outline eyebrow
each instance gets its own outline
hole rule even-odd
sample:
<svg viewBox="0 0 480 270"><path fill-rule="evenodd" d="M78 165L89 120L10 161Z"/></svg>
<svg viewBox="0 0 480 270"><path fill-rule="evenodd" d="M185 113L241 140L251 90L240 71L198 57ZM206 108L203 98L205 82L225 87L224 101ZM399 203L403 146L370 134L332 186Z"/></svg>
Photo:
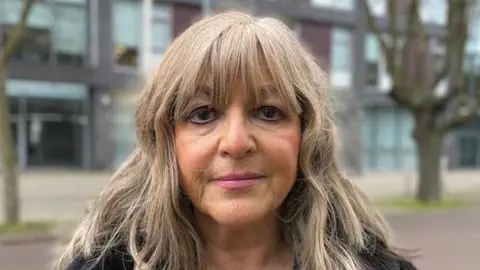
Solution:
<svg viewBox="0 0 480 270"><path fill-rule="evenodd" d="M270 84L268 84L261 86L259 89L260 94L260 98L265 99L263 98L276 97L278 96L278 92L276 87L274 85Z"/></svg>
<svg viewBox="0 0 480 270"><path fill-rule="evenodd" d="M260 99L265 99L278 97L278 92L276 87L272 84L267 84L263 85L258 88L259 96ZM213 90L210 86L204 85L198 85L194 93L196 97L211 99L213 96L214 91Z"/></svg>
<svg viewBox="0 0 480 270"><path fill-rule="evenodd" d="M203 96L207 98L211 98L213 95L213 89L210 87L206 85L199 85L195 90L195 96Z"/></svg>

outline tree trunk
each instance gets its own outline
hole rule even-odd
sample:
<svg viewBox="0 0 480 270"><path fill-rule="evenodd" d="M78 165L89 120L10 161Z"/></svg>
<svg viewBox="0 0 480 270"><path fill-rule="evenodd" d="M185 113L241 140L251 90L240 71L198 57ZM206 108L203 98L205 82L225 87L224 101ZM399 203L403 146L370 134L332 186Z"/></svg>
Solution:
<svg viewBox="0 0 480 270"><path fill-rule="evenodd" d="M0 69L0 146L1 162L0 170L3 176L3 202L5 219L3 220L7 223L15 223L19 221L19 201L17 177L17 163L15 151L15 146L13 140L10 123L10 119L9 106L6 94L6 84L7 72L5 68Z"/></svg>
<svg viewBox="0 0 480 270"><path fill-rule="evenodd" d="M433 115L428 115L424 117L417 118L414 136L417 145L418 157L418 171L419 183L417 193L417 199L424 202L429 202L440 201L442 196L441 167L440 165L441 159L443 135L432 127L434 126L432 121Z"/></svg>

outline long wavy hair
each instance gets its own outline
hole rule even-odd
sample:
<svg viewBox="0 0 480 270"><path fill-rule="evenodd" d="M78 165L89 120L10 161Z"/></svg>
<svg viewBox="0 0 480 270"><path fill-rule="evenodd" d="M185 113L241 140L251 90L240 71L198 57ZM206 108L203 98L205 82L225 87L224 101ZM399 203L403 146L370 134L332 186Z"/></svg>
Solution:
<svg viewBox="0 0 480 270"><path fill-rule="evenodd" d="M194 95L205 76L213 76L215 98L223 99L229 92L229 88L239 73L253 94L260 75L268 74L283 100L300 114L302 122L302 138L299 156L299 169L298 178L283 204L281 217L283 232L303 270L333 269L340 270L365 269L360 254L373 248L372 244L379 243L387 250L391 249L389 230L382 218L368 200L343 174L338 167L335 142L335 132L332 116L327 77L306 47L301 44L286 25L274 18L259 18L240 12L225 12L196 22L173 42L142 93L136 113L136 124L138 145L131 155L118 170L93 203L75 232L57 266L60 270L78 256L99 260L110 250L122 245L132 257L137 269L205 269L206 265L202 239L195 227L191 203L181 191L174 142L173 130L176 121L181 117L182 109Z"/></svg>

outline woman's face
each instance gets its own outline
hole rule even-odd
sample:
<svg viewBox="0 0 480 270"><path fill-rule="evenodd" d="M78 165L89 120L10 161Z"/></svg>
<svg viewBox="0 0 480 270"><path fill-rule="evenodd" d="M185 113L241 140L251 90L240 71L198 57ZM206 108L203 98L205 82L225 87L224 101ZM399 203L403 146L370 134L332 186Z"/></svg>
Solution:
<svg viewBox="0 0 480 270"><path fill-rule="evenodd" d="M209 91L201 92L190 103L195 104L189 111L188 117L175 125L175 146L183 189L192 201L195 208L220 224L235 225L259 220L273 213L281 204L293 186L297 173L297 160L301 137L300 117L295 113L288 111L274 91L263 90L260 104L254 107L246 98L245 89L242 83L235 83L231 89L231 97L228 104L213 105L210 101Z"/></svg>

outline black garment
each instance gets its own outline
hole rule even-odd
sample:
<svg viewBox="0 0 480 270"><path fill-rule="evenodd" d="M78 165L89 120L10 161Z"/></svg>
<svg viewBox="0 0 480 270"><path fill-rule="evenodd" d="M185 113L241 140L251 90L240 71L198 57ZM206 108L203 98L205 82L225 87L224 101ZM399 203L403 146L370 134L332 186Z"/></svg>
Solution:
<svg viewBox="0 0 480 270"><path fill-rule="evenodd" d="M84 258L78 258L68 266L66 270L133 270L134 266L132 258L127 253L123 251L116 250L108 254L101 261L101 262L95 265L90 261L89 261ZM378 249L378 252L366 252L360 254L364 261L366 266L365 270L417 270L412 263L409 262L400 258L396 259L393 253L389 255L387 251ZM296 262L293 270L300 270L299 266Z"/></svg>

